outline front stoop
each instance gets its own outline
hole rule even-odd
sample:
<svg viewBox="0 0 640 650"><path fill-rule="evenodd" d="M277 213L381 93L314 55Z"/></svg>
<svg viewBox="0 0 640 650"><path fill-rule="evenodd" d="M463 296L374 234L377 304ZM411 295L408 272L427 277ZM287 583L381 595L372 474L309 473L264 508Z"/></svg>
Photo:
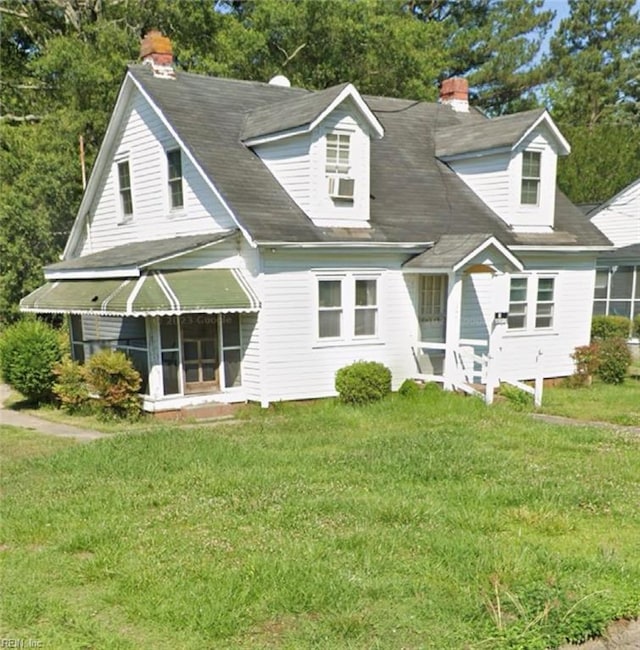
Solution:
<svg viewBox="0 0 640 650"><path fill-rule="evenodd" d="M186 407L179 409L153 412L154 418L164 421L170 421L190 419L204 419L227 418L232 417L243 404L231 404L212 403Z"/></svg>

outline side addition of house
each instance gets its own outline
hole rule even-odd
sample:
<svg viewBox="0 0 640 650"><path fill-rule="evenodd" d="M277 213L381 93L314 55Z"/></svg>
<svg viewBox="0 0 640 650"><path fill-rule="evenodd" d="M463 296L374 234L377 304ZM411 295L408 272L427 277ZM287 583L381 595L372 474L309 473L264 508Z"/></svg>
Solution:
<svg viewBox="0 0 640 650"><path fill-rule="evenodd" d="M143 65L129 66L62 260L44 269L47 283L21 301L23 311L69 315L74 356L81 361L105 346L125 350L143 376L143 404L148 411L166 411L209 402L274 401L332 396L336 370L360 358L382 362L392 370L394 387L410 376L440 381L449 389L484 383L491 392L500 382L569 375L573 370L572 351L588 342L597 256L611 248L610 241L555 188L556 160L571 148L544 109L490 120L469 105L465 79L445 81L439 104L361 95L350 82L316 92L292 87L280 76L268 84L202 76L173 70L170 41L153 31L142 42Z"/></svg>

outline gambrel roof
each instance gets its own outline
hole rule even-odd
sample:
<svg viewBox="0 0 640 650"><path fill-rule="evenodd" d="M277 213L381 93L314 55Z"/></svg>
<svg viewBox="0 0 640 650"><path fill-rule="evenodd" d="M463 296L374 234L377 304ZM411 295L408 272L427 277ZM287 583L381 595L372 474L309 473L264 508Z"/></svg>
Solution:
<svg viewBox="0 0 640 650"><path fill-rule="evenodd" d="M497 237L507 245L528 244L523 235L515 233L465 184L447 164L436 157L437 133L469 128L489 138L494 129L492 122L476 111L462 114L440 104L367 96L361 98L384 131L384 137L371 140L370 187L370 229L324 228L316 226L286 192L259 158L241 139L286 130L310 123L349 86L343 85L315 93L298 88L290 88L263 83L210 77L177 71L175 80L155 78L149 66L129 66L129 78L164 119L229 208L242 231L258 244L280 243L341 244L368 242L381 244L408 243L424 244L436 241L444 234L486 233ZM555 232L537 235L536 245L607 246L609 242L598 230L586 221L579 210L558 191L556 195ZM282 111L283 106L295 107L291 114ZM532 115L524 119L531 127Z"/></svg>

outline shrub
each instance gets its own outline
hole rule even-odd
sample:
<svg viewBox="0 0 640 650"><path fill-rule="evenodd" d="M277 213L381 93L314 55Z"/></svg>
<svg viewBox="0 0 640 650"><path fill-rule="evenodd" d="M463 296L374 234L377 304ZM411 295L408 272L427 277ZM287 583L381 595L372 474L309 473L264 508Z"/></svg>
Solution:
<svg viewBox="0 0 640 650"><path fill-rule="evenodd" d="M633 326L634 335L636 338L640 338L640 314L638 314L634 317Z"/></svg>
<svg viewBox="0 0 640 650"><path fill-rule="evenodd" d="M601 342L599 346L599 354L598 375L605 383L614 384L618 384L623 383L626 374L631 362L631 354L627 345L626 338L610 338Z"/></svg>
<svg viewBox="0 0 640 650"><path fill-rule="evenodd" d="M411 398L415 397L421 394L422 390L420 386L414 381L410 379L406 379L399 388L398 392L401 396Z"/></svg>
<svg viewBox="0 0 640 650"><path fill-rule="evenodd" d="M86 374L89 388L97 394L98 414L106 418L119 417L134 419L138 418L140 414L140 401L137 393L141 384L140 374L134 369L131 362L123 352L106 349L99 352L90 358L86 367Z"/></svg>
<svg viewBox="0 0 640 650"><path fill-rule="evenodd" d="M61 361L62 354L58 332L44 322L36 320L22 320L7 328L0 339L0 370L4 381L31 401L40 402L50 399L55 378L53 370L55 365Z"/></svg>
<svg viewBox="0 0 640 650"><path fill-rule="evenodd" d="M581 386L590 385L592 378L597 372L600 360L599 357L599 343L595 342L588 345L576 347L574 352L570 357L576 361L576 369L574 373L571 377L568 383L572 386Z"/></svg>
<svg viewBox="0 0 640 650"><path fill-rule="evenodd" d="M57 398L62 409L72 414L82 412L89 411L90 397L87 385L86 368L70 359L68 356L54 368L54 372L57 379L53 386L53 392Z"/></svg>
<svg viewBox="0 0 640 650"><path fill-rule="evenodd" d="M391 371L381 363L368 361L358 361L337 371L335 382L336 389L342 402L352 404L363 404L379 400L391 392Z"/></svg>
<svg viewBox="0 0 640 650"><path fill-rule="evenodd" d="M629 318L622 316L610 315L606 316L602 315L593 317L591 328L591 338L594 340L605 340L611 338L628 338L631 330L631 322Z"/></svg>

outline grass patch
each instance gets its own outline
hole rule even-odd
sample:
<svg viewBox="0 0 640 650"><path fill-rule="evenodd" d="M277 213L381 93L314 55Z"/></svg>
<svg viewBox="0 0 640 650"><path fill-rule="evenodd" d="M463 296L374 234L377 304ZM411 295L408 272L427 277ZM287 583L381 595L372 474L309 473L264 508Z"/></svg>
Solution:
<svg viewBox="0 0 640 650"><path fill-rule="evenodd" d="M560 386L544 389L542 412L569 417L580 420L608 422L619 425L640 427L640 381L636 379L628 379L621 385L611 385L596 381L590 387L570 388Z"/></svg>
<svg viewBox="0 0 640 650"><path fill-rule="evenodd" d="M2 475L2 637L36 638L52 648L266 648L545 648L600 632L611 618L640 613L639 441L589 427L559 427L536 422L503 406L488 409L478 400L427 390L416 399L391 398L368 407L352 408L330 401L304 405L280 405L275 412L257 413L242 424L181 430L165 426L147 434L109 438L10 463Z"/></svg>

